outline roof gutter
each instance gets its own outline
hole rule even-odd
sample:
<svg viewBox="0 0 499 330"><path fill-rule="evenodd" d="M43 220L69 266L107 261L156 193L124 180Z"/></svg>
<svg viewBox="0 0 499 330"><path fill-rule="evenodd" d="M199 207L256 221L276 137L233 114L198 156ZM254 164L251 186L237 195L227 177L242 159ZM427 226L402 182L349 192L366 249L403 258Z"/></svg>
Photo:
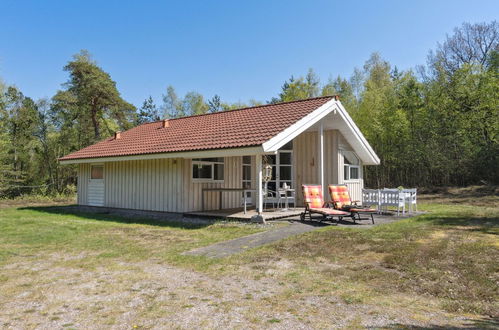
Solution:
<svg viewBox="0 0 499 330"><path fill-rule="evenodd" d="M102 157L59 160L60 163L64 165L69 164L78 164L104 162L115 162L122 161L143 160L160 159L183 158L204 158L221 157L244 156L260 154L265 153L262 146L255 146L251 147L218 149L180 152L158 153L151 154L131 155L118 156Z"/></svg>

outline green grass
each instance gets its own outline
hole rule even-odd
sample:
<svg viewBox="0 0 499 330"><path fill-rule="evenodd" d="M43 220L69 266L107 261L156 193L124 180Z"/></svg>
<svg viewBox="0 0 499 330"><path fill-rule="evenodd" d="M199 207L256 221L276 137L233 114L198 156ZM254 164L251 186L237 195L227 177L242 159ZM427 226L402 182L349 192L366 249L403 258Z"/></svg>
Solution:
<svg viewBox="0 0 499 330"><path fill-rule="evenodd" d="M14 297L25 291L39 292L31 298L35 301L42 299L44 292L37 288L50 287L51 278L40 277L37 266L40 261L47 261L43 266L56 269L93 271L114 273L112 283L104 287L92 289L103 294L118 294L126 288L131 292L148 292L146 287L134 287L134 283L149 278L140 268L144 263L172 266L204 273L212 279L225 278L260 281L270 280L275 284L276 294L258 299L258 291L242 294L236 305L245 306L248 317L261 326L281 322L283 314L291 310L300 317L313 317L299 302L312 296L351 307L369 305L377 314L399 309L417 319L425 319L429 311L440 310L451 315L498 316L499 246L499 208L483 206L427 204L421 206L428 214L368 229L330 226L223 259L216 259L180 255L184 251L268 229L260 226L233 222L220 222L209 225L192 225L143 219L128 219L101 214L67 213L57 207L0 208L0 288L6 297ZM189 301L173 292L167 301L154 301L154 293L144 304L144 320L160 317L165 313L165 304L178 305L184 311L195 307L198 300ZM116 301L116 305L106 304L106 311L96 310L95 313L109 313L108 320L111 325L120 313L120 304ZM274 312L276 317L258 318L251 309L259 310L262 305ZM194 287L191 295L207 302L212 297ZM229 310L234 302L226 303L221 299L215 305ZM77 272L67 276L76 283L81 280ZM29 308L24 308L23 318L36 314ZM10 265L24 265L20 271ZM89 313L100 305L89 306Z"/></svg>
<svg viewBox="0 0 499 330"><path fill-rule="evenodd" d="M55 253L62 253L70 255L85 255L77 260L80 267L101 264L102 260L113 261L137 261L156 258L164 262L189 265L200 269L211 263L211 259L179 255L181 252L202 246L247 235L264 230L261 226L231 222L220 222L209 225L186 224L143 219L129 219L99 214L77 213L66 213L57 207L33 207L23 209L9 208L0 210L0 265L15 261L16 258Z"/></svg>

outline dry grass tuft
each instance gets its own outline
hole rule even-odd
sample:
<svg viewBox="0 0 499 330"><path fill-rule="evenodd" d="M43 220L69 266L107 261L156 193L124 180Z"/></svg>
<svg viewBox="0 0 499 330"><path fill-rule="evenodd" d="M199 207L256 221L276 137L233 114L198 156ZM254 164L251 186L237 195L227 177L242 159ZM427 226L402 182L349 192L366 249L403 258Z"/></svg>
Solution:
<svg viewBox="0 0 499 330"><path fill-rule="evenodd" d="M294 264L294 271L288 275L288 280L310 289L310 284L332 279L337 288L352 285L354 290L337 290L347 303L371 302L382 296L403 294L438 299L440 306L448 312L498 316L499 304L498 296L499 268L497 261L499 257L499 213L496 209L484 216L483 210L471 207L437 206L434 212L423 216L365 230L331 228L308 233L246 254L241 267L244 268L248 265L267 265L272 268L277 262Z"/></svg>

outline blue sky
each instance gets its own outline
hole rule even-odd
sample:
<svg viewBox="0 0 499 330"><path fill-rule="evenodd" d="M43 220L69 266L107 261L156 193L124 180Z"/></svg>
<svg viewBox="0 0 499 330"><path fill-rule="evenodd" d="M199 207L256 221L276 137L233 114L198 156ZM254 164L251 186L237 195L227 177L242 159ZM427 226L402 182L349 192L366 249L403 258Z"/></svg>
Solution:
<svg viewBox="0 0 499 330"><path fill-rule="evenodd" d="M151 94L158 104L168 85L173 85L181 95L193 89L208 97L219 94L224 101L235 102L253 99L265 101L278 94L282 83L292 75L304 75L308 68L313 68L324 82L331 75L349 76L355 67L361 67L372 52L377 51L387 60L401 69L407 69L426 62L427 53L455 27L465 22L489 22L499 17L499 1L289 1L145 1L32 1L0 0L0 76L4 82L15 85L32 98L51 97L67 79L67 73L61 69L79 49L88 49L102 68L112 76L125 100L138 105Z"/></svg>

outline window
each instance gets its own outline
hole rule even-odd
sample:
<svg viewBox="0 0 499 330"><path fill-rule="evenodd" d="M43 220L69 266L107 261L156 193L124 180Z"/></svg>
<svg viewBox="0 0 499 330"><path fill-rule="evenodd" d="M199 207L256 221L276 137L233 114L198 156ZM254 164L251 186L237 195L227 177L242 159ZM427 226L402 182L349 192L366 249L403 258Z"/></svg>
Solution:
<svg viewBox="0 0 499 330"><path fill-rule="evenodd" d="M272 168L272 174L271 179L266 185L268 190L275 192L285 184L291 187L295 186L294 185L293 170L293 144L294 143L290 142L278 150L277 154L269 155L265 155L264 162L270 164Z"/></svg>
<svg viewBox="0 0 499 330"><path fill-rule="evenodd" d="M292 151L293 149L293 142L291 141L289 142L280 148L279 150L287 150Z"/></svg>
<svg viewBox="0 0 499 330"><path fill-rule="evenodd" d="M252 185L252 166L251 168L252 161L252 157L250 156L243 156L242 159L242 187L245 189L251 189ZM247 193L246 191L246 202L250 204L252 204L252 192L248 191Z"/></svg>
<svg viewBox="0 0 499 330"><path fill-rule="evenodd" d="M360 179L360 162L357 156L351 151L343 151L344 161L344 180L356 180Z"/></svg>
<svg viewBox="0 0 499 330"><path fill-rule="evenodd" d="M91 168L91 179L94 180L102 180L103 178L104 166L102 165L92 165Z"/></svg>
<svg viewBox="0 0 499 330"><path fill-rule="evenodd" d="M224 158L201 158L199 159L192 159L192 176L193 180L198 181L224 181Z"/></svg>
<svg viewBox="0 0 499 330"><path fill-rule="evenodd" d="M251 173L251 156L243 156L242 159L243 179L242 177L243 188L248 189L252 188L251 187L251 180L252 182Z"/></svg>

